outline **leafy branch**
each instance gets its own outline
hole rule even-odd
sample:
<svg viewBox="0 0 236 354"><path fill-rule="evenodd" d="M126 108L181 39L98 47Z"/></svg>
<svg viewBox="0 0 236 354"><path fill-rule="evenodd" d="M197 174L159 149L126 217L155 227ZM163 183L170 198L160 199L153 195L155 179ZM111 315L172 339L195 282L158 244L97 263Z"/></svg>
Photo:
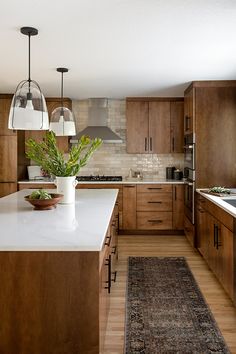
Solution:
<svg viewBox="0 0 236 354"><path fill-rule="evenodd" d="M85 166L92 155L98 148L102 144L102 140L99 138L92 139L87 136L82 136L78 142L78 144L73 146L70 150L67 161L64 155L57 146L55 133L51 131L46 132L45 140L41 142L37 142L33 139L28 139L26 142L27 149L26 154L27 157L35 162L43 168L46 172L55 176L61 177L76 176L80 170L80 168Z"/></svg>

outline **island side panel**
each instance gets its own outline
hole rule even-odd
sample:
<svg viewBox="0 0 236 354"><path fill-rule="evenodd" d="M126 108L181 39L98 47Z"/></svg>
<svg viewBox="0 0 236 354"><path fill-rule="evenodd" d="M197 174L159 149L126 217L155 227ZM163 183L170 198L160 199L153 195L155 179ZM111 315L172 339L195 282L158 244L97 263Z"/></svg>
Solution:
<svg viewBox="0 0 236 354"><path fill-rule="evenodd" d="M0 300L0 353L9 354L15 353L30 354L63 354L76 354L80 353L93 354L98 354L99 346L99 252L0 252L0 279L1 283Z"/></svg>

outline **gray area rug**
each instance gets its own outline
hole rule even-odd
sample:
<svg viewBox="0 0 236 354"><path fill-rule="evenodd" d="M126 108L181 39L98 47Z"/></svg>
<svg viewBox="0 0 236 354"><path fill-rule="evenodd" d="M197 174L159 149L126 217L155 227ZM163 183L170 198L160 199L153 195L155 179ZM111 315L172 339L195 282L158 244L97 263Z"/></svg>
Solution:
<svg viewBox="0 0 236 354"><path fill-rule="evenodd" d="M174 354L188 354L192 353L196 354L217 353L230 353L221 334L210 310L204 299L198 286L184 258L166 257L162 258L156 257L130 257L129 260L127 297L126 312L126 327L125 354L159 354L163 353Z"/></svg>

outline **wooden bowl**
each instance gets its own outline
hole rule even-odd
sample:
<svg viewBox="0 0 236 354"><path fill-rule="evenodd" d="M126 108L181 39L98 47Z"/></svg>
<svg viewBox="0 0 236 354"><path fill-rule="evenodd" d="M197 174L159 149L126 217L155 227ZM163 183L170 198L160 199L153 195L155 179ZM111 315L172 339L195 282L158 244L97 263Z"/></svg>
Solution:
<svg viewBox="0 0 236 354"><path fill-rule="evenodd" d="M31 200L30 195L25 196L25 200L34 206L34 210L48 210L56 208L56 204L63 198L63 194L56 194L48 193L50 194L52 198L50 199L32 199Z"/></svg>

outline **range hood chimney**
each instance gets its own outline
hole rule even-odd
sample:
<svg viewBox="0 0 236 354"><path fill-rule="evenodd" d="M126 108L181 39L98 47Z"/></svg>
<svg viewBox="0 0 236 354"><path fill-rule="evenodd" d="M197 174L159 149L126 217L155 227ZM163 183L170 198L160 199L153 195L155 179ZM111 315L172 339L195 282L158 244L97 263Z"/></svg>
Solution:
<svg viewBox="0 0 236 354"><path fill-rule="evenodd" d="M97 137L102 139L106 143L122 143L122 139L114 132L107 126L108 116L108 98L91 98L87 101L89 101L88 122L88 126L77 134L77 135L70 140L71 143L78 143L78 140L84 135L90 136L92 139Z"/></svg>

